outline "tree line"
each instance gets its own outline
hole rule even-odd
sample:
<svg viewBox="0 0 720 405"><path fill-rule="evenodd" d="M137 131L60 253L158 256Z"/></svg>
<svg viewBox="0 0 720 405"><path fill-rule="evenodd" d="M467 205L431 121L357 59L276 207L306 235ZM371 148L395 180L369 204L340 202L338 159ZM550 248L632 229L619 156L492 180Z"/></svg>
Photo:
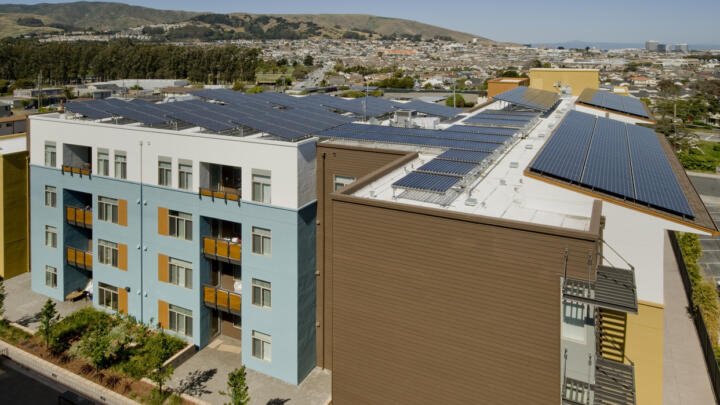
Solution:
<svg viewBox="0 0 720 405"><path fill-rule="evenodd" d="M187 79L191 81L216 84L252 80L258 67L263 64L260 49L232 45L212 46L183 46L167 44L139 43L126 39L115 40L108 42L48 42L44 43L31 39L3 39L0 44L0 79L12 80L27 79L35 80L41 74L43 83L68 84L90 79L103 81L121 79Z"/></svg>

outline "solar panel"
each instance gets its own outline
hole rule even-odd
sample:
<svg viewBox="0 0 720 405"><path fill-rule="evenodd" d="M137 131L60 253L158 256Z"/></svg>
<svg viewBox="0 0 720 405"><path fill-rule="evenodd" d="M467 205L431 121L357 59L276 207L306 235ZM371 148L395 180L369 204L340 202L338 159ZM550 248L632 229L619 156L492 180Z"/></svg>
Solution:
<svg viewBox="0 0 720 405"><path fill-rule="evenodd" d="M477 164L455 161L440 159L433 159L420 167L415 171L420 172L433 173L437 174L450 175L461 177L465 176L478 166Z"/></svg>
<svg viewBox="0 0 720 405"><path fill-rule="evenodd" d="M519 86L515 88L493 96L494 99L503 101L520 106L545 112L552 109L559 100L558 94L553 92L537 89L533 89L523 86Z"/></svg>
<svg viewBox="0 0 720 405"><path fill-rule="evenodd" d="M626 128L624 123L600 117L596 122L582 178L581 183L596 189L610 193L620 197L630 197L634 196L628 149Z"/></svg>
<svg viewBox="0 0 720 405"><path fill-rule="evenodd" d="M458 177L433 174L416 172L412 172L407 175L394 183L393 183L392 187L400 187L419 190L443 193L450 189L462 179Z"/></svg>
<svg viewBox="0 0 720 405"><path fill-rule="evenodd" d="M444 129L447 131L476 133L480 134L499 135L510 136L515 134L519 131L517 129L485 126L475 125L454 125Z"/></svg>
<svg viewBox="0 0 720 405"><path fill-rule="evenodd" d="M479 118L484 118L497 120L501 120L522 121L527 122L531 121L536 117L531 115L519 114L497 114L492 112L484 111L474 116L474 117Z"/></svg>
<svg viewBox="0 0 720 405"><path fill-rule="evenodd" d="M637 116L643 118L649 118L647 111L641 100L633 97L616 94L602 90L592 89L584 89L577 101L580 103L602 108L628 114Z"/></svg>
<svg viewBox="0 0 720 405"><path fill-rule="evenodd" d="M460 150L454 149L450 149L439 155L436 159L439 160L443 160L463 162L472 163L481 163L487 159L490 155L490 153L474 151Z"/></svg>
<svg viewBox="0 0 720 405"><path fill-rule="evenodd" d="M519 128L523 127L528 123L525 121L518 121L502 119L487 118L477 117L470 117L463 122L469 124L475 124L492 125L508 127L514 127Z"/></svg>
<svg viewBox="0 0 720 405"><path fill-rule="evenodd" d="M671 213L691 218L695 217L656 134L650 129L575 111L570 111L530 167L532 171L552 176L619 197Z"/></svg>
<svg viewBox="0 0 720 405"><path fill-rule="evenodd" d="M659 208L692 218L694 215L671 167L655 133L651 129L627 124L628 137L634 183L637 200Z"/></svg>
<svg viewBox="0 0 720 405"><path fill-rule="evenodd" d="M65 109L71 111L71 112L80 114L86 117L94 119L100 119L112 117L112 114L92 107L92 106L85 102L70 102L64 104Z"/></svg>
<svg viewBox="0 0 720 405"><path fill-rule="evenodd" d="M445 118L451 118L465 111L460 108L455 108L443 105L425 102L420 100L413 100L406 103L396 103L398 108L414 110L424 114L437 116Z"/></svg>

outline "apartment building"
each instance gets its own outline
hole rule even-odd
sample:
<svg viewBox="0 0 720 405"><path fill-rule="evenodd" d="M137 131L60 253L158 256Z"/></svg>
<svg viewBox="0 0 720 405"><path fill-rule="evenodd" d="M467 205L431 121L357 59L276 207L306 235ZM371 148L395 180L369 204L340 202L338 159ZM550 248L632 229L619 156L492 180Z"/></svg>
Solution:
<svg viewBox="0 0 720 405"><path fill-rule="evenodd" d="M130 315L143 322L154 324L202 348L218 335L230 336L241 343L242 361L247 367L297 385L315 365L315 184L315 139L287 140L261 133L214 131L188 124L145 125L126 118L85 119L69 111L65 114L48 114L31 117L30 158L31 212L32 290L58 300L73 299L88 292L97 308Z"/></svg>
<svg viewBox="0 0 720 405"><path fill-rule="evenodd" d="M413 130L418 139L409 141L412 134L386 130L383 138L322 132L318 150L318 365L333 370L333 402L340 404L397 403L486 403L662 404L663 336L663 252L668 230L714 235L718 230L664 138L633 125L576 111L576 97L550 99L541 109L538 90L529 98L499 94L494 103L435 134ZM544 164L567 170L578 160L572 156L589 157L578 163L587 176L575 181L565 179ZM673 194L679 205L648 200L640 191L654 188ZM631 170L637 194L623 196L614 191L615 182L625 183ZM426 142L424 137L441 137L457 143L439 146ZM632 146L616 149L601 146L624 139ZM646 173L651 157L663 173ZM602 161L629 172L607 170ZM669 179L667 184L652 184L658 178ZM646 149L658 152L649 157L642 154ZM368 134L384 131L368 126ZM618 159L632 160L632 169ZM594 178L606 183L592 186Z"/></svg>

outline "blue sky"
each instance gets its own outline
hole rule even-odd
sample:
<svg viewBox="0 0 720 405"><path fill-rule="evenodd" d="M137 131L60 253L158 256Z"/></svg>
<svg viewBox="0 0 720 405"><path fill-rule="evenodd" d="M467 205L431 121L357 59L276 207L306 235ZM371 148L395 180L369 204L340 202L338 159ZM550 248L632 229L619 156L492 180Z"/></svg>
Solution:
<svg viewBox="0 0 720 405"><path fill-rule="evenodd" d="M663 0L605 0L599 1L577 0L517 0L513 1L457 0L418 0L414 1L394 0L362 0L356 1L334 0L284 0L260 1L254 0L238 1L216 0L160 0L138 1L130 0L125 3L163 9L174 9L194 11L268 13L358 13L410 19L471 33L497 40L523 43L562 42L572 40L635 43L651 39L669 43L720 43L720 0L691 0L686 2ZM56 3L61 1L13 1L8 2L26 4L46 2Z"/></svg>

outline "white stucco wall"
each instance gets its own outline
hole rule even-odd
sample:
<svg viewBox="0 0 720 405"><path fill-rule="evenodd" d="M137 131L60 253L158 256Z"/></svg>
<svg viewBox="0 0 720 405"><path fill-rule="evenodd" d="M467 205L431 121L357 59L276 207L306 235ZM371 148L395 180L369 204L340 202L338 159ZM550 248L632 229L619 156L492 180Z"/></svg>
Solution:
<svg viewBox="0 0 720 405"><path fill-rule="evenodd" d="M27 147L26 140L26 136L25 135L21 136L12 136L4 138L0 138L0 155L2 155L25 151Z"/></svg>

